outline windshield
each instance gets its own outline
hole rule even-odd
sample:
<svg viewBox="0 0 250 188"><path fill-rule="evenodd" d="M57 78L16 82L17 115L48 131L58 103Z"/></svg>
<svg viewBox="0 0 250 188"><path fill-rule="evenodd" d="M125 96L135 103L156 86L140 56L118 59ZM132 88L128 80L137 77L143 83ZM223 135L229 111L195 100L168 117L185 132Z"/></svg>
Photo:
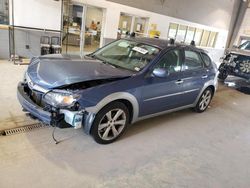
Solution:
<svg viewBox="0 0 250 188"><path fill-rule="evenodd" d="M239 49L246 50L250 50L250 41L247 41L245 42L239 46Z"/></svg>
<svg viewBox="0 0 250 188"><path fill-rule="evenodd" d="M160 50L158 48L148 45L127 40L119 40L115 42L110 44L96 52L92 55L94 57L106 63L113 65L113 66L122 68L137 72L141 70L158 54Z"/></svg>

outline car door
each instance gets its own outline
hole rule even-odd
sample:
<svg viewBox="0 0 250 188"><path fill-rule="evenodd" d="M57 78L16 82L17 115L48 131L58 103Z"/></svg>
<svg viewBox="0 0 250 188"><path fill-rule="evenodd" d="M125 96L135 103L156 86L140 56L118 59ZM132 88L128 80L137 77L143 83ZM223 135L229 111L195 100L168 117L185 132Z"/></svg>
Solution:
<svg viewBox="0 0 250 188"><path fill-rule="evenodd" d="M151 70L145 78L144 82L144 86L142 88L142 100L140 108L140 112L139 116L143 116L160 112L172 109L178 107L179 105L178 101L180 100L181 90L180 77L181 73L182 59L181 53L179 49L174 49L165 53L155 66ZM169 74L165 77L158 77L152 74L154 69L165 69Z"/></svg>
<svg viewBox="0 0 250 188"><path fill-rule="evenodd" d="M205 83L208 81L209 77L209 69L205 66L201 57L200 53L190 48L186 47L187 48L183 48L184 60L182 67L182 73L180 81L182 82L182 96L180 100L180 104L183 106L189 105L194 103L202 89Z"/></svg>

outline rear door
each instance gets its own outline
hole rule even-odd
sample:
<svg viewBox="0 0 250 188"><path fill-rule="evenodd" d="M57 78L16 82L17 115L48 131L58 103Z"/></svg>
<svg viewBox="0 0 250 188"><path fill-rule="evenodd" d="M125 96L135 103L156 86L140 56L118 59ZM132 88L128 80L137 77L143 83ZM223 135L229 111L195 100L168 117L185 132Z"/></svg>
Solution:
<svg viewBox="0 0 250 188"><path fill-rule="evenodd" d="M204 85L209 79L209 70L204 64L200 53L188 47L184 47L186 48L183 48L184 60L182 68L182 74L181 78L183 90L183 94L180 100L181 105L184 106L188 105L193 104L201 91Z"/></svg>

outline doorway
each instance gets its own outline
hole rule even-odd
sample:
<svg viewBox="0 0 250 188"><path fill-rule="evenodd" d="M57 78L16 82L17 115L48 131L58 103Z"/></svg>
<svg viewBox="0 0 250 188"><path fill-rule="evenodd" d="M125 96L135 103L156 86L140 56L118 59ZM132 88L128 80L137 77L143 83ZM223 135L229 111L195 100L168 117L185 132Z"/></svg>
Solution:
<svg viewBox="0 0 250 188"><path fill-rule="evenodd" d="M72 55L83 56L94 51L100 47L101 43L104 12L102 8L86 5L69 0L64 2L63 7L63 23L62 52L66 54Z"/></svg>
<svg viewBox="0 0 250 188"><path fill-rule="evenodd" d="M128 34L134 32L136 36L145 36L147 35L148 23L149 18L136 16L124 13L121 13L120 15L119 26L118 30L121 36L119 37L124 37Z"/></svg>

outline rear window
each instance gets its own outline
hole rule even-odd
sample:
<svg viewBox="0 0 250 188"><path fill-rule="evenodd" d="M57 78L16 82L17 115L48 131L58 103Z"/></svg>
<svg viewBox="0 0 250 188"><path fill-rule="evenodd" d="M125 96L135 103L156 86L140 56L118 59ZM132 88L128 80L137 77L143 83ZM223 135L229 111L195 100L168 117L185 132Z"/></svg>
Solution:
<svg viewBox="0 0 250 188"><path fill-rule="evenodd" d="M209 67L210 66L212 62L210 58L207 54L203 53L201 53L202 58L206 67Z"/></svg>
<svg viewBox="0 0 250 188"><path fill-rule="evenodd" d="M191 70L198 69L203 67L202 61L200 57L199 53L198 53L194 51L189 50L185 50L185 55L184 70Z"/></svg>

